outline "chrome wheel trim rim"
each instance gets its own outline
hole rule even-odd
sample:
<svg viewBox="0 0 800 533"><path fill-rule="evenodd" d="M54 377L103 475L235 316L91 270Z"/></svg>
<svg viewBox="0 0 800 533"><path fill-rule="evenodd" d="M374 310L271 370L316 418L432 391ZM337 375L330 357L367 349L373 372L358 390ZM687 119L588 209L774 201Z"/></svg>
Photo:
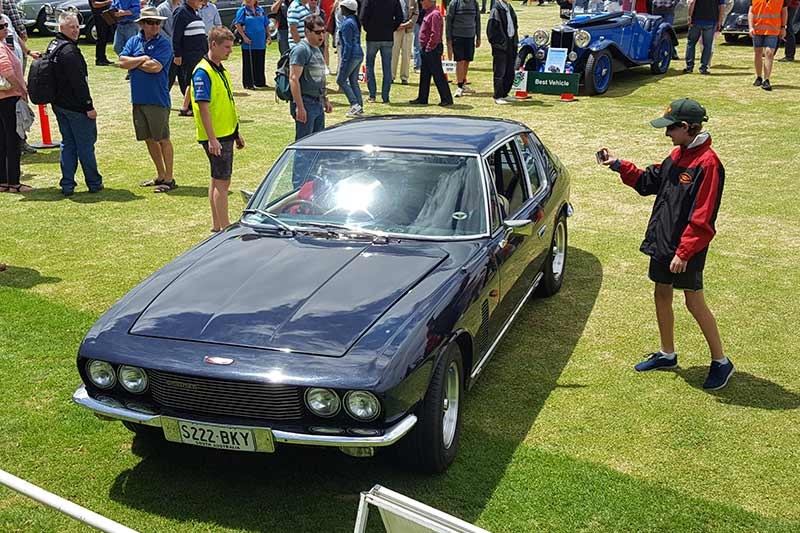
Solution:
<svg viewBox="0 0 800 533"><path fill-rule="evenodd" d="M552 269L553 275L556 280L560 279L563 273L566 254L566 229L562 220L557 224L552 252Z"/></svg>
<svg viewBox="0 0 800 533"><path fill-rule="evenodd" d="M453 360L447 368L445 379L445 393L442 404L442 412L443 416L442 431L443 442L445 449L449 449L453 443L455 437L458 418L460 387L458 364Z"/></svg>

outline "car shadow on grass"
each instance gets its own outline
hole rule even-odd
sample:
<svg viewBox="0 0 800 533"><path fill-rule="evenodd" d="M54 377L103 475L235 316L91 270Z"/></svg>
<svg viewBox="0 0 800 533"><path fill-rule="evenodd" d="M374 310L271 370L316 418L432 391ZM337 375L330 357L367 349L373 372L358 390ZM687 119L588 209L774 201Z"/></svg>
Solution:
<svg viewBox="0 0 800 533"><path fill-rule="evenodd" d="M25 193L21 201L26 202L46 202L69 201L88 204L102 202L126 202L144 199L143 197L132 192L126 189L116 189L105 187L100 193L90 193L86 190L77 189L72 196L66 197L62 194L60 188L56 187L48 187L35 189L31 192Z"/></svg>
<svg viewBox="0 0 800 533"><path fill-rule="evenodd" d="M60 282L62 278L54 277L42 276L39 271L29 268L16 266L8 263L5 271L0 272L0 287L6 287L20 289L29 289L41 284L50 284Z"/></svg>
<svg viewBox="0 0 800 533"><path fill-rule="evenodd" d="M657 75L651 73L648 66L642 66L614 73L608 92L601 96L603 98L614 98L627 96L638 90L642 87L649 84L658 82L662 79L686 75L682 72L683 66L673 63L665 74ZM585 89L582 85L581 90Z"/></svg>
<svg viewBox="0 0 800 533"><path fill-rule="evenodd" d="M477 521L503 479L519 445L523 442L553 389L580 386L558 382L581 336L600 290L603 274L599 259L584 250L568 248L568 270L561 292L548 299L533 299L525 305L499 345L498 350L465 400L461 446L455 462L445 474L437 476L417 474L398 459L395 449L380 450L374 458L358 459L343 455L335 449L280 446L273 455L216 451L164 442L160 437L135 436L131 450L143 459L131 469L119 473L109 493L110 498L125 505L174 520L218 525L223 527L255 531L352 531L360 493L378 483L473 523Z"/></svg>
<svg viewBox="0 0 800 533"><path fill-rule="evenodd" d="M800 408L800 395L789 390L778 384L743 371L737 369L726 387L720 390L707 392L718 398L721 403L768 410L788 410ZM702 386L708 372L708 366L694 366L687 368L679 368L675 372L691 386L702 391Z"/></svg>

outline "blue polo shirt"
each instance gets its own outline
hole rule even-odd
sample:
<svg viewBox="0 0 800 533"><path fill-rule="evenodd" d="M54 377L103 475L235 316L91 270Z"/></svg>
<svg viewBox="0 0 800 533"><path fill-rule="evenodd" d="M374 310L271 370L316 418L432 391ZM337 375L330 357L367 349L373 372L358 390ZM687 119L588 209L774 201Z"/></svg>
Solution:
<svg viewBox="0 0 800 533"><path fill-rule="evenodd" d="M269 24L269 19L266 15L264 9L256 4L254 12L248 6L243 6L239 8L234 19L234 23L243 25L246 34L253 44L247 44L242 42L242 50L264 50L266 47L267 28Z"/></svg>
<svg viewBox="0 0 800 533"><path fill-rule="evenodd" d="M131 57L139 57L145 55L160 63L163 67L159 73L148 73L139 68L130 71L131 103L138 105L156 105L170 108L171 103L168 84L169 69L173 59L173 51L171 42L160 34L146 42L142 31L128 40L120 55Z"/></svg>
<svg viewBox="0 0 800 533"><path fill-rule="evenodd" d="M111 6L121 11L129 10L133 13L117 19L118 24L134 23L140 16L141 5L139 0L113 0Z"/></svg>

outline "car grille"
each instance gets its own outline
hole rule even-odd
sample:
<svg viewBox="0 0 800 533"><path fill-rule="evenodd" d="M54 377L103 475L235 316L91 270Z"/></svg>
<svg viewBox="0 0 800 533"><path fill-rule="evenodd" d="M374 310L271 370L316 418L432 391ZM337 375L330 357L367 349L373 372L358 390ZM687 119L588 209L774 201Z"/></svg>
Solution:
<svg viewBox="0 0 800 533"><path fill-rule="evenodd" d="M150 384L153 400L162 406L178 410L202 414L261 419L282 420L295 420L303 417L303 405L300 387L277 384L229 381L195 377L149 370Z"/></svg>
<svg viewBox="0 0 800 533"><path fill-rule="evenodd" d="M573 44L574 30L564 31L556 28L551 31L551 38L550 47L571 49Z"/></svg>

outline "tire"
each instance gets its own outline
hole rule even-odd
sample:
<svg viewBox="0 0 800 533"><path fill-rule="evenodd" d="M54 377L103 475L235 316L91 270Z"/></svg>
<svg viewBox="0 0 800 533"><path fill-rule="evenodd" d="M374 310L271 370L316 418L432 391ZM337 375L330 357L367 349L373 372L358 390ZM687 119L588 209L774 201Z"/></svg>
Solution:
<svg viewBox="0 0 800 533"><path fill-rule="evenodd" d="M542 281L537 289L537 294L541 296L548 297L557 293L561 288L563 282L563 278L566 271L568 243L568 236L567 219L563 211L557 220L550 246L543 271L543 277Z"/></svg>
<svg viewBox="0 0 800 533"><path fill-rule="evenodd" d="M671 39L666 35L662 35L655 49L655 54L654 61L650 64L651 73L656 74L665 74L669 68L672 59L673 47Z"/></svg>
<svg viewBox="0 0 800 533"><path fill-rule="evenodd" d="M457 344L450 344L441 357L435 369L425 397L418 411L418 422L413 431L403 440L405 445L404 454L414 468L427 473L442 473L450 466L457 454L460 438L464 384L462 356Z"/></svg>
<svg viewBox="0 0 800 533"><path fill-rule="evenodd" d="M126 421L122 421L123 426L138 436L149 439L163 439L163 430L160 428Z"/></svg>
<svg viewBox="0 0 800 533"><path fill-rule="evenodd" d="M85 27L83 31L86 38L87 43L94 44L97 39L97 32L96 27L94 21L90 21Z"/></svg>
<svg viewBox="0 0 800 533"><path fill-rule="evenodd" d="M39 34L44 36L51 35L51 32L46 28L45 24L47 17L46 12L41 8L37 16L36 21L33 28L37 30Z"/></svg>
<svg viewBox="0 0 800 533"><path fill-rule="evenodd" d="M739 41L739 36L736 34L723 34L725 42L729 44L735 44Z"/></svg>
<svg viewBox="0 0 800 533"><path fill-rule="evenodd" d="M585 84L588 95L604 94L609 88L613 75L613 65L611 55L607 50L601 50L596 52L591 53L587 61L585 71Z"/></svg>

